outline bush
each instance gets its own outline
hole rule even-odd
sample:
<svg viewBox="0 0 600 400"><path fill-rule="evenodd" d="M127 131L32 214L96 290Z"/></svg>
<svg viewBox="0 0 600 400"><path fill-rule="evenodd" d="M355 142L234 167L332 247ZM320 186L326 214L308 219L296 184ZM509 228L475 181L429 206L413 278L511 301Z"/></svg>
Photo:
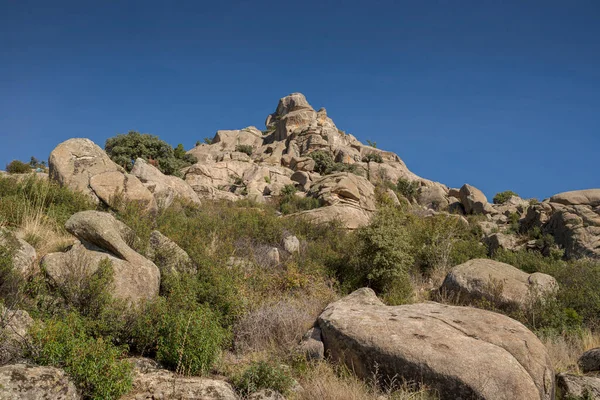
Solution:
<svg viewBox="0 0 600 400"><path fill-rule="evenodd" d="M136 159L141 158L148 161L155 161L162 172L168 175L179 175L179 170L196 162L196 158L190 155L185 154L183 146L179 145L176 152L168 143L161 140L156 136L148 134L144 134L134 131L130 131L126 134L120 134L106 140L105 149L110 158L116 163L130 172Z"/></svg>
<svg viewBox="0 0 600 400"><path fill-rule="evenodd" d="M321 207L323 205L319 199L311 197L301 197L291 194L289 194L282 197L279 203L279 210L285 215L291 214L302 211L309 210Z"/></svg>
<svg viewBox="0 0 600 400"><path fill-rule="evenodd" d="M328 152L322 150L318 150L308 154L315 162L315 171L322 175L327 175L336 172L348 172L358 174L358 170L356 165L352 164L339 163L335 162L332 155Z"/></svg>
<svg viewBox="0 0 600 400"><path fill-rule="evenodd" d="M233 378L233 383L238 392L244 396L246 396L262 389L272 389L282 394L286 394L294 384L294 380L284 368L272 364L264 361L259 361L251 365L241 374Z"/></svg>
<svg viewBox="0 0 600 400"><path fill-rule="evenodd" d="M349 291L364 286L369 286L379 293L383 293L394 288L396 302L409 299L412 295L412 290L410 286L409 272L414 262L410 240L410 235L406 227L406 217L398 210L394 208L383 208L376 214L370 225L358 229L356 233L356 241L353 254L349 254L349 259L343 262L348 266L342 268L340 278L343 284Z"/></svg>
<svg viewBox="0 0 600 400"><path fill-rule="evenodd" d="M376 153L369 153L371 154L367 154L362 160L364 162L370 162L383 163L383 159L381 155L382 154Z"/></svg>
<svg viewBox="0 0 600 400"><path fill-rule="evenodd" d="M30 165L25 163L18 160L14 160L7 164L6 167L6 171L11 174L19 174L28 173L32 172L32 169Z"/></svg>
<svg viewBox="0 0 600 400"><path fill-rule="evenodd" d="M73 379L85 398L90 399L117 399L130 390L132 383L132 365L125 360L120 359L124 354L126 349L117 347L101 338L92 338L86 332L83 320L74 313L70 313L62 320L54 319L47 321L43 324L39 323L35 324L31 330L32 346L30 357L38 364L55 366L64 369Z"/></svg>
<svg viewBox="0 0 600 400"><path fill-rule="evenodd" d="M396 190L403 196L409 200L415 200L418 194L419 184L417 181L410 181L403 178L399 178L396 185Z"/></svg>
<svg viewBox="0 0 600 400"><path fill-rule="evenodd" d="M199 306L193 311L171 309L164 316L159 328L160 335L158 341L157 360L163 363L167 367L185 375L205 374L209 372L221 353L221 348L227 341L227 333L219 323L219 317L206 306Z"/></svg>
<svg viewBox="0 0 600 400"><path fill-rule="evenodd" d="M250 145L238 145L235 147L235 151L238 152L244 153L250 156L253 154L253 147Z"/></svg>
<svg viewBox="0 0 600 400"><path fill-rule="evenodd" d="M493 203L496 204L502 204L509 200L510 198L514 196L518 196L515 192L508 190L507 191L501 192L496 194L493 199Z"/></svg>

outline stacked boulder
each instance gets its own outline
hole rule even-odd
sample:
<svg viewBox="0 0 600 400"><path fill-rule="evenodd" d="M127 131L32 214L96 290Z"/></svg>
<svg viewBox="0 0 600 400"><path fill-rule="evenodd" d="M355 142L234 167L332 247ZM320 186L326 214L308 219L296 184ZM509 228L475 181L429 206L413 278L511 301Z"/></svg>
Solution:
<svg viewBox="0 0 600 400"><path fill-rule="evenodd" d="M129 246L139 240L130 228L108 213L93 211L85 211L74 214L66 223L65 228L80 241L71 247L66 253L52 253L45 256L41 262L43 270L53 284L60 286L73 282L84 281L97 271L103 260L108 260L112 266L114 279L112 293L115 298L122 299L132 303L152 298L158 295L160 283L160 271L156 265Z"/></svg>

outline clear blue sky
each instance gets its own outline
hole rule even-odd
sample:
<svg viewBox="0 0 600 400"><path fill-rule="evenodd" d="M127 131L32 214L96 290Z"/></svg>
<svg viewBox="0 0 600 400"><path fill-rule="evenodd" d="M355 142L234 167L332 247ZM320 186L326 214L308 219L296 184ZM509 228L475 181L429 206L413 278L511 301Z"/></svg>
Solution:
<svg viewBox="0 0 600 400"><path fill-rule="evenodd" d="M234 129L252 125L263 128L265 116L274 110L279 98L292 92L303 92L315 108L325 106L339 128L399 154L413 172L456 188L466 182L481 188L490 198L498 191L512 189L523 196L543 198L562 191L600 186L600 0L556 1L270 1L14 1L0 0L0 167L13 159L46 158L55 145L71 137L88 137L103 147L106 138L132 129L155 134L174 145L181 142L188 148L219 129Z"/></svg>

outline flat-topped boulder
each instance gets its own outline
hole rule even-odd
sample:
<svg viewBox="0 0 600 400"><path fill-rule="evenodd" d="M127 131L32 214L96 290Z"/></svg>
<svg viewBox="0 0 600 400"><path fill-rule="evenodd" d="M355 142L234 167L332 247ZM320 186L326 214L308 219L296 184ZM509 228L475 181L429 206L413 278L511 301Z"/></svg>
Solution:
<svg viewBox="0 0 600 400"><path fill-rule="evenodd" d="M438 391L441 399L499 399L554 399L554 374L550 359L544 346L537 337L522 324L504 315L474 308L445 305L431 302L399 306L385 306L371 289L363 288L327 306L318 319L326 355L345 364L361 377L371 378L376 371L382 380L397 379L416 382Z"/></svg>

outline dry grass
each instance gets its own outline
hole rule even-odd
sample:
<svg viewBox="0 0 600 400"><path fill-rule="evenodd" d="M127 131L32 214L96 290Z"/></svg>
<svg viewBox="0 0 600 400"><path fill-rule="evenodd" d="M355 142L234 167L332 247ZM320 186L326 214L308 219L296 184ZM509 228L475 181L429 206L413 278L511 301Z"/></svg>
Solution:
<svg viewBox="0 0 600 400"><path fill-rule="evenodd" d="M43 209L30 209L23 217L21 225L17 228L15 233L17 237L24 240L30 244L36 249L37 255L39 260L45 255L52 252L62 251L62 250L75 242L74 238L59 227L43 213Z"/></svg>
<svg viewBox="0 0 600 400"><path fill-rule="evenodd" d="M437 398L434 394L429 392L425 389L419 389L407 384L399 385L394 385L394 389L376 387L369 384L350 373L345 369L322 362L311 366L305 375L301 378L299 383L304 389L289 396L290 400L312 400L316 399L325 400L428 400Z"/></svg>
<svg viewBox="0 0 600 400"><path fill-rule="evenodd" d="M591 331L587 329L580 334L567 336L551 336L541 338L548 351L551 361L556 372L565 372L580 373L577 362L582 353L593 348L600 347L600 334Z"/></svg>
<svg viewBox="0 0 600 400"><path fill-rule="evenodd" d="M317 317L326 305L332 300L332 296L307 296L297 297L285 297L266 303L245 315L234 327L235 337L235 347L238 353L261 352L267 352L279 355L286 355L299 342L303 335L314 323Z"/></svg>

